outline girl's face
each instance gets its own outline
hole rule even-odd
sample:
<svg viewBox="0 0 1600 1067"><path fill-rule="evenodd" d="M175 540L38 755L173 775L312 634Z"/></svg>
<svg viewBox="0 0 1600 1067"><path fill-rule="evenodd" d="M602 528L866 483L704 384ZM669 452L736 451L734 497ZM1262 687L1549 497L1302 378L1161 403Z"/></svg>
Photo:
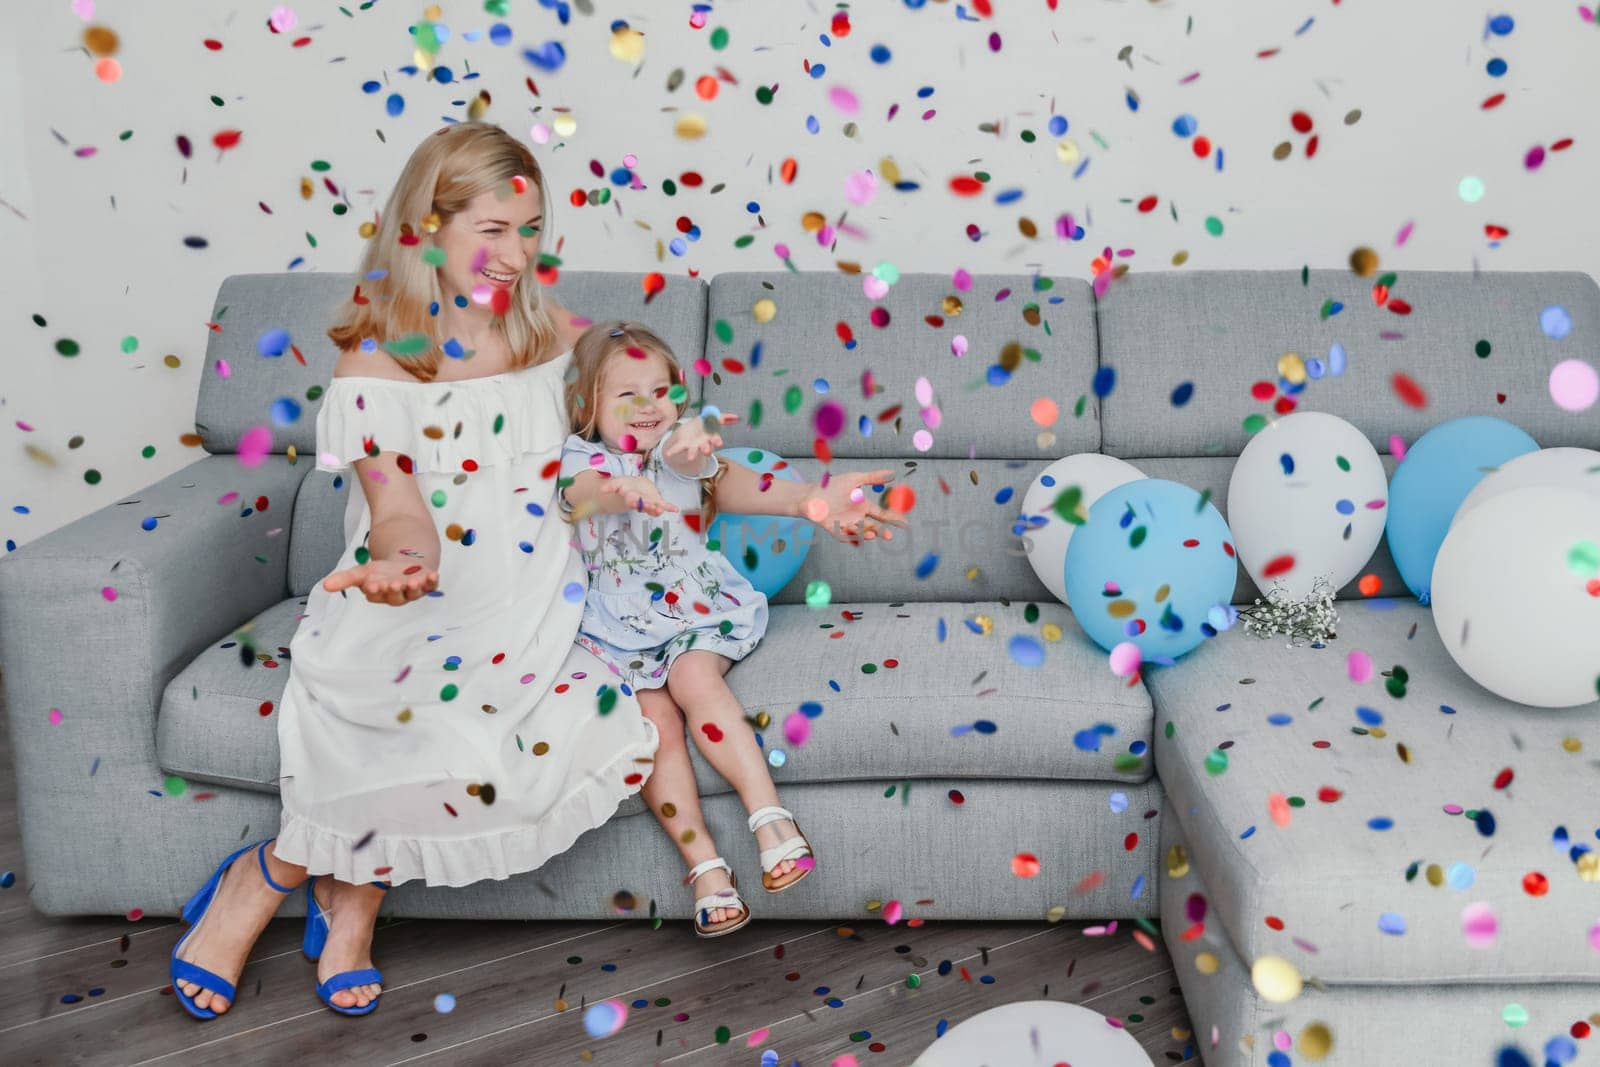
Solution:
<svg viewBox="0 0 1600 1067"><path fill-rule="evenodd" d="M449 299L460 293L486 306L496 290L514 291L519 285L537 284L523 277L526 271L537 263L543 223L540 190L532 182L523 181L521 192L506 196L514 187L483 192L433 236L434 244L444 252L447 260L439 269L441 288Z"/></svg>
<svg viewBox="0 0 1600 1067"><path fill-rule="evenodd" d="M647 353L642 360L620 349L608 357L603 368L598 395L597 427L603 442L612 449L625 452L647 453L666 435L678 413L677 405L667 398L673 382L666 360L656 353Z"/></svg>

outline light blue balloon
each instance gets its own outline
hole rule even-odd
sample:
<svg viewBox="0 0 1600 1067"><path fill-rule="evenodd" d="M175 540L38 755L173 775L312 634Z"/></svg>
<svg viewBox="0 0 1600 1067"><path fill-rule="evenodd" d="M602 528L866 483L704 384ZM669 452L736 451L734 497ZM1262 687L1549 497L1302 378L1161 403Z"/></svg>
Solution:
<svg viewBox="0 0 1600 1067"><path fill-rule="evenodd" d="M759 591L771 599L798 573L810 548L813 534L810 523L803 519L763 515L744 515L719 512L708 530L708 541L717 544L736 569ZM798 472L774 452L745 447L728 447L718 451L720 457L759 473L773 472L775 478L803 481Z"/></svg>
<svg viewBox="0 0 1600 1067"><path fill-rule="evenodd" d="M1391 479L1385 535L1401 578L1423 606L1430 603L1432 573L1436 556L1460 504L1488 471L1520 455L1539 450L1534 438L1512 423L1493 416L1474 416L1450 420L1432 428L1409 447Z"/></svg>
<svg viewBox="0 0 1600 1067"><path fill-rule="evenodd" d="M1191 487L1163 479L1141 479L1107 491L1091 508L1087 523L1073 532L1064 566L1065 586L1078 622L1095 642L1108 651L1126 640L1137 645L1145 662L1169 663L1217 632L1207 619L1212 607L1231 603L1238 567L1230 530L1218 510Z"/></svg>

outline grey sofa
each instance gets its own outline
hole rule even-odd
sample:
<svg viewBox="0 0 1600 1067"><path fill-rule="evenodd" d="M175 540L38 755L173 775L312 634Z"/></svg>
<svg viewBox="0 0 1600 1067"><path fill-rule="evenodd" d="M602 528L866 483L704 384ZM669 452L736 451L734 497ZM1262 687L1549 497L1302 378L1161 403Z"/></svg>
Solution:
<svg viewBox="0 0 1600 1067"><path fill-rule="evenodd" d="M1347 374L1308 383L1295 403L1348 417L1385 453L1447 417L1500 413L1548 445L1600 446L1600 419L1559 412L1544 391L1549 367L1600 338L1600 291L1586 275L1405 273L1394 287L1414 308L1406 317L1374 304L1367 283L1342 271L1132 274L1097 302L1081 280L979 275L965 292L940 275L906 275L875 305L848 274L744 273L676 280L647 304L637 274L566 272L556 291L575 311L643 320L672 342L683 362L710 361L701 401L740 416L727 439L780 452L811 478L821 470L812 413L825 398L845 407L845 431L826 443L835 468L892 467L917 496L909 536L856 549L817 537L801 574L774 601L767 641L728 678L754 717L781 793L819 848L819 872L791 892L753 901L759 917L876 918L891 899L913 918L1159 918L1208 1064L1258 1064L1321 1021L1338 1063L1479 1061L1520 1037L1534 1048L1600 1008L1600 953L1589 945L1600 893L1577 850L1596 848L1596 709L1555 712L1508 707L1457 671L1381 546L1368 571L1382 580L1379 599L1343 589L1338 641L1295 650L1232 631L1129 687L1034 576L1015 531L1021 496L1043 465L1064 454L1102 449L1158 476L1208 490L1225 515L1230 466L1247 439L1243 418L1273 407L1250 396L1286 350L1319 355L1338 340L1351 352ZM227 278L217 298L196 419L207 455L174 475L0 559L0 652L12 722L31 899L46 913L174 912L228 847L276 828L276 720L298 610L337 556L347 480L313 471L315 405L334 361L324 330L354 275L252 275ZM452 891L402 885L385 902L392 915L587 919L613 915L625 890L641 916L685 917L692 903L675 852L637 797L540 872ZM753 885L757 855L736 796L695 756L708 821L730 863ZM1256 996L1249 963L1265 953L1291 959L1311 984L1286 1006ZM1347 648L1408 672L1402 698L1343 678ZM273 454L250 466L235 453L282 397L303 407L298 421L273 428ZM1491 902L1502 928L1496 950L1467 948L1458 928L1464 903ZM1539 334L1538 310L1564 303L1575 323L1566 343ZM802 704L816 715L808 743L791 749L778 724ZM1426 409L1405 406L1388 384L1402 370L1428 389ZM1022 666L1006 650L1018 633L1044 639L1044 664ZM281 326L296 346L276 359L257 354L257 337ZM1046 429L1029 418L1035 397L1056 399L1062 415ZM1291 797L1289 826L1268 817L1270 793ZM1521 1032L1501 1020L1513 1000L1531 1016ZM1012 873L1018 852L1039 858L1036 878ZM811 581L831 587L826 608L804 602ZM917 403L917 379L929 381L938 417ZM1103 400L1091 386L1102 366L1116 373ZM1381 710L1384 727L1362 726L1357 705ZM1542 897L1523 890L1529 870L1548 877ZM1206 771L1208 753L1227 752L1227 773ZM1257 595L1241 569L1235 603ZM1196 386L1185 406L1170 399L1182 381ZM759 324L753 308L766 298L777 315Z"/></svg>

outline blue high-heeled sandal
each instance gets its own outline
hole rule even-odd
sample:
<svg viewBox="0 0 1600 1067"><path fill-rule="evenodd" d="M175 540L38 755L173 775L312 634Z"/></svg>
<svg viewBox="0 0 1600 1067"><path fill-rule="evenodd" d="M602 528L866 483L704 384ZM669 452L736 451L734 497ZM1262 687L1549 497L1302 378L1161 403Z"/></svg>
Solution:
<svg viewBox="0 0 1600 1067"><path fill-rule="evenodd" d="M381 984L383 980L380 972L374 968L341 972L316 985L316 993L326 1006L338 1013L353 1016L365 1015L376 1009L382 993L363 1007L341 1007L333 1003L332 994L366 984ZM330 932L329 918L316 899L314 889L316 878L307 880L307 919L302 948L305 956L313 962L319 960ZM389 892L390 886L380 883L371 883L385 892Z"/></svg>
<svg viewBox="0 0 1600 1067"><path fill-rule="evenodd" d="M264 857L264 847L276 839L270 838L243 848L228 856L219 866L210 878L185 904L181 913L183 919L190 924L188 930L173 947L169 972L174 994L185 1009L199 1020L214 1019L219 1014L208 1008L201 1008L178 986L180 981L191 982L225 998L231 1005L235 999L235 986L211 972L192 963L178 958L178 952L206 915L221 879L232 863L246 852L255 848L263 879L269 887L285 895L295 891L278 884L272 879Z"/></svg>

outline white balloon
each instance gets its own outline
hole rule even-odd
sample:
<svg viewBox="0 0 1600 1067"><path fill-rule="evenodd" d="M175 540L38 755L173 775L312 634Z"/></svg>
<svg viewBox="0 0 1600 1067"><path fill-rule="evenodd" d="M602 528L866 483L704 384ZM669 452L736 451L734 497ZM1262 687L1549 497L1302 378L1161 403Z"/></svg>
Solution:
<svg viewBox="0 0 1600 1067"><path fill-rule="evenodd" d="M1023 535L1028 543L1028 561L1047 588L1064 604L1068 603L1064 573L1067 548L1076 526L1055 513L1053 505L1062 492L1071 486L1078 486L1082 493L1082 511L1085 516L1094 502L1111 489L1147 476L1126 461L1098 453L1081 453L1057 460L1042 471L1024 495L1021 507L1021 520L1026 529ZM1043 519L1039 526L1032 522Z"/></svg>
<svg viewBox="0 0 1600 1067"><path fill-rule="evenodd" d="M1462 670L1486 689L1514 702L1541 707L1569 707L1595 702L1600 691L1600 597L1589 593L1587 584L1600 574L1600 495L1558 486L1531 486L1497 494L1456 519L1441 545L1432 574L1432 613L1443 644Z"/></svg>
<svg viewBox="0 0 1600 1067"><path fill-rule="evenodd" d="M1467 512L1490 498L1515 489L1543 485L1570 487L1600 495L1600 451L1570 447L1554 447L1523 454L1504 463L1481 479L1458 507L1451 525Z"/></svg>
<svg viewBox="0 0 1600 1067"><path fill-rule="evenodd" d="M1231 473L1226 515L1240 561L1264 596L1277 583L1294 600L1310 593L1317 576L1326 575L1336 591L1350 581L1366 566L1384 533L1389 488L1381 461L1366 436L1342 418L1319 412L1300 412L1286 416L1255 435L1242 452ZM1288 569L1268 577L1268 566L1287 557L1292 562Z"/></svg>

